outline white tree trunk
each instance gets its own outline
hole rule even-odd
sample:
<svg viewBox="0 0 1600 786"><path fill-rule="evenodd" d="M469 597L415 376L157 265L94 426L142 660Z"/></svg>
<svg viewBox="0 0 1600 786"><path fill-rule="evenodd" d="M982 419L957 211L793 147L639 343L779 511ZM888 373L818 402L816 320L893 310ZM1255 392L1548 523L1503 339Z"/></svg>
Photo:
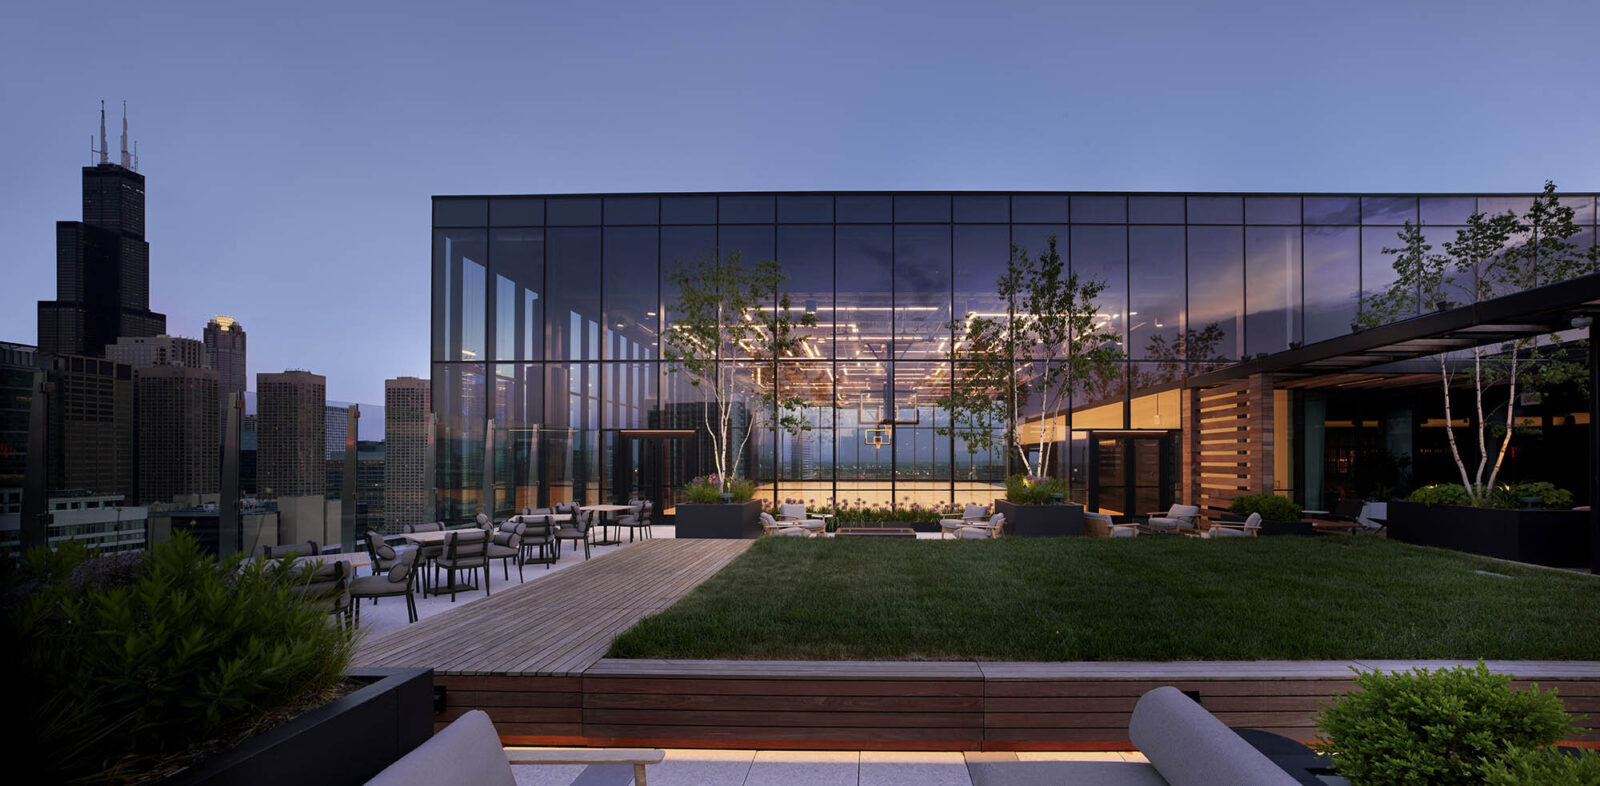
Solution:
<svg viewBox="0 0 1600 786"><path fill-rule="evenodd" d="M1450 376L1448 370L1446 355L1440 354L1439 360L1443 393L1445 416L1445 427L1451 454L1461 476L1463 487L1470 491L1471 485L1465 463L1461 456L1453 428L1453 421L1450 391Z"/></svg>
<svg viewBox="0 0 1600 786"><path fill-rule="evenodd" d="M1506 414L1505 433L1488 480L1488 489L1494 488L1498 473L1501 467L1512 436L1512 430L1514 422L1513 411L1517 395L1517 384L1519 365L1519 353L1517 348L1513 347L1511 363L1510 382L1509 392L1506 407Z"/></svg>

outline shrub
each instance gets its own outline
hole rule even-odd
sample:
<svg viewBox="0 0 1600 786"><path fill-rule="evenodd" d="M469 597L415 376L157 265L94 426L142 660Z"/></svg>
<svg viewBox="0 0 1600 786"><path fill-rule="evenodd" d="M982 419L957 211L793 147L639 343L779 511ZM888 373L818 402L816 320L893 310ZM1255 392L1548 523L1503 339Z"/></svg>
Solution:
<svg viewBox="0 0 1600 786"><path fill-rule="evenodd" d="M1006 482L1006 500L1018 504L1046 504L1051 502L1052 494L1065 496L1066 486L1064 479L1038 476L1027 476L1019 474L1010 476Z"/></svg>
<svg viewBox="0 0 1600 786"><path fill-rule="evenodd" d="M1537 497L1540 501L1539 506L1546 509L1568 509L1572 507L1573 499L1571 492L1559 488L1548 482L1538 481L1513 484L1506 493L1510 501L1520 508L1523 497Z"/></svg>
<svg viewBox="0 0 1600 786"><path fill-rule="evenodd" d="M1230 504L1229 512L1246 516L1252 513L1260 513L1263 519L1275 521L1298 521L1302 513L1302 507L1286 497L1270 494L1236 496Z"/></svg>
<svg viewBox="0 0 1600 786"><path fill-rule="evenodd" d="M689 502L699 504L716 504L720 502L720 495L724 493L717 475L699 476L688 483L686 487L686 495ZM742 478L733 478L728 481L726 493L731 493L734 502L746 502L753 497L756 487L755 482Z"/></svg>
<svg viewBox="0 0 1600 786"><path fill-rule="evenodd" d="M1462 484L1436 484L1419 488L1407 497L1408 501L1430 505L1443 504L1502 509L1522 508L1522 498L1535 497L1539 499L1539 507L1550 509L1566 509L1572 506L1572 494L1548 482L1538 481L1498 487L1490 491L1487 497L1475 503Z"/></svg>
<svg viewBox="0 0 1600 786"><path fill-rule="evenodd" d="M834 523L841 525L860 523L926 523L935 522L943 517L939 509L934 507L926 507L914 502L899 506L871 505L864 503L854 504L846 502L826 512L835 516Z"/></svg>
<svg viewBox="0 0 1600 786"><path fill-rule="evenodd" d="M1462 505L1471 506L1473 502L1465 487L1460 484L1434 484L1416 489L1407 497L1407 501L1430 505L1446 504L1451 505Z"/></svg>
<svg viewBox="0 0 1600 786"><path fill-rule="evenodd" d="M222 561L201 553L191 536L180 532L139 559L119 556L77 564L62 577L62 557L31 556L11 575L4 620L7 645L3 662L16 687L10 705L19 722L15 743L30 759L22 769L46 774L46 782L109 782L168 769L185 755L232 743L287 707L300 706L343 682L357 635L293 593L294 584L307 580L311 567L292 569L285 563Z"/></svg>
<svg viewBox="0 0 1600 786"><path fill-rule="evenodd" d="M1576 731L1555 692L1540 692L1536 686L1520 692L1509 688L1510 676L1491 672L1480 662L1474 667L1387 673L1357 671L1356 691L1340 696L1317 715L1318 749L1332 755L1335 772L1358 784L1410 784L1443 786L1482 783L1491 764L1503 760L1509 749L1529 749L1550 745ZM1520 758L1507 767L1523 765Z"/></svg>
<svg viewBox="0 0 1600 786"><path fill-rule="evenodd" d="M1546 749L1509 747L1498 759L1486 761L1482 769L1485 786L1592 786L1600 783L1600 753L1586 749L1573 749L1570 753Z"/></svg>

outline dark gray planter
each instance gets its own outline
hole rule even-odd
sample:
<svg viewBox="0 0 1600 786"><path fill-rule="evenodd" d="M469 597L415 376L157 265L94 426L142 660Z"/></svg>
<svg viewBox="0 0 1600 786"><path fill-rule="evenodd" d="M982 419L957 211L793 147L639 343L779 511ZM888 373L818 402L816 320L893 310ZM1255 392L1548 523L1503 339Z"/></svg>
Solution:
<svg viewBox="0 0 1600 786"><path fill-rule="evenodd" d="M1313 522L1301 520L1297 521L1287 521L1262 519L1259 535L1264 537L1289 535L1304 536L1315 536L1317 533ZM1221 521L1232 522L1244 522L1248 516L1225 512L1221 514Z"/></svg>
<svg viewBox="0 0 1600 786"><path fill-rule="evenodd" d="M164 783L189 785L268 786L291 784L298 786L359 786L433 735L433 674L431 669L366 669L351 669L349 678L370 683L343 697L248 740L236 748L177 775Z"/></svg>
<svg viewBox="0 0 1600 786"><path fill-rule="evenodd" d="M715 539L751 539L759 537L762 533L759 517L762 504L754 499L741 503L719 504L703 504L681 503L676 506L676 538Z"/></svg>
<svg viewBox="0 0 1600 786"><path fill-rule="evenodd" d="M1017 504L1003 499L995 500L995 511L1005 515L1005 534L1023 537L1085 536L1085 530L1082 505L1076 503L1054 504Z"/></svg>
<svg viewBox="0 0 1600 786"><path fill-rule="evenodd" d="M1388 537L1401 542L1438 547L1516 561L1555 567L1579 568L1588 566L1590 542L1589 513L1581 511L1559 510L1503 510L1450 505L1429 505L1399 501L1388 503Z"/></svg>

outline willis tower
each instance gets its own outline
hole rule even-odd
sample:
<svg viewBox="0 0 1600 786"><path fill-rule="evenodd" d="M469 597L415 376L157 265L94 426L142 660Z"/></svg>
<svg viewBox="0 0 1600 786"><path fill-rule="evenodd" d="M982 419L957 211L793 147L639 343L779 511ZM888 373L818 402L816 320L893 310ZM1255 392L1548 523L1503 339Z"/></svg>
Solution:
<svg viewBox="0 0 1600 786"><path fill-rule="evenodd" d="M38 337L40 353L103 357L104 347L122 336L147 337L166 333L166 316L149 310L149 256L145 233L145 182L128 150L126 114L124 110L120 165L108 162L104 107L102 102L98 165L82 168L82 221L57 222L57 298L38 303Z"/></svg>

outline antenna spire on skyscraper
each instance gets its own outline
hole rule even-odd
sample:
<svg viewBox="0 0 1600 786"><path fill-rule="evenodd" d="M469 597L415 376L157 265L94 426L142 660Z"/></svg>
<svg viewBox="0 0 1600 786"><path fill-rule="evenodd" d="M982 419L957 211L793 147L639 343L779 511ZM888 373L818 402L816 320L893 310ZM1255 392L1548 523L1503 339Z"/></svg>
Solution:
<svg viewBox="0 0 1600 786"><path fill-rule="evenodd" d="M101 101L100 122L100 140L99 163L104 164L108 163L108 153L106 137L104 100Z"/></svg>
<svg viewBox="0 0 1600 786"><path fill-rule="evenodd" d="M124 99L123 104L122 131L120 142L120 164L125 168L132 168L132 164L128 147L128 126L126 102Z"/></svg>

